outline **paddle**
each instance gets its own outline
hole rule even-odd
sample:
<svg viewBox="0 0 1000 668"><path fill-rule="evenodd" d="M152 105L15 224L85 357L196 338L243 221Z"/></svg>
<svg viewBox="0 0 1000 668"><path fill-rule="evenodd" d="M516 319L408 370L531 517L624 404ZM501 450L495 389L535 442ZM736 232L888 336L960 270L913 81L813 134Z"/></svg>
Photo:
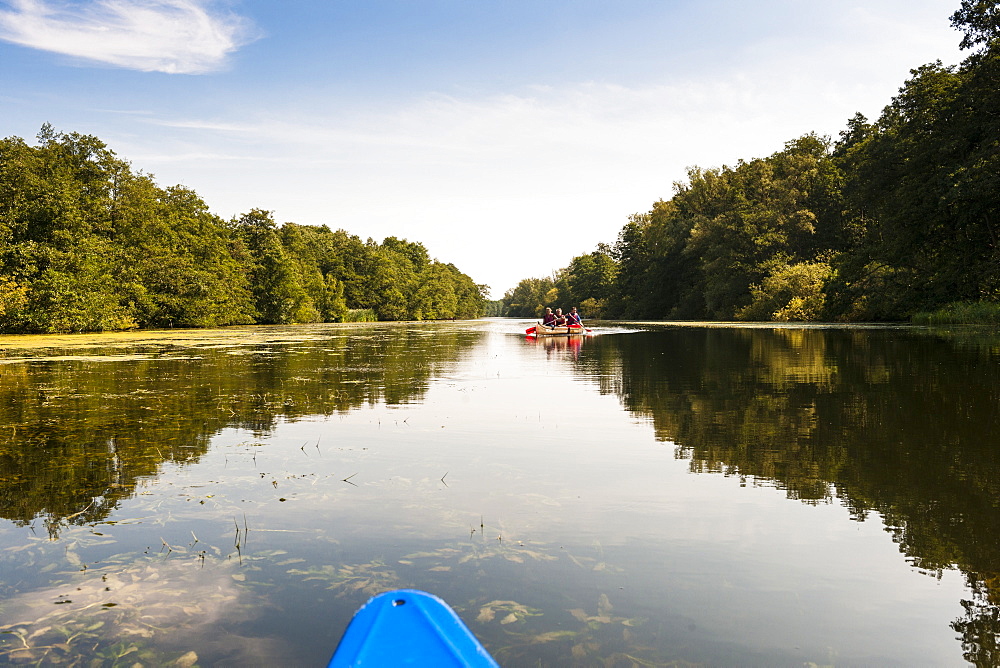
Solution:
<svg viewBox="0 0 1000 668"><path fill-rule="evenodd" d="M573 312L569 314L568 318L575 318L575 320L567 325L574 328L578 327L583 329L587 332L591 334L592 330L588 328L584 328L582 322L578 313Z"/></svg>
<svg viewBox="0 0 1000 668"><path fill-rule="evenodd" d="M530 335L535 333L537 328L533 326L525 330L526 335Z"/></svg>

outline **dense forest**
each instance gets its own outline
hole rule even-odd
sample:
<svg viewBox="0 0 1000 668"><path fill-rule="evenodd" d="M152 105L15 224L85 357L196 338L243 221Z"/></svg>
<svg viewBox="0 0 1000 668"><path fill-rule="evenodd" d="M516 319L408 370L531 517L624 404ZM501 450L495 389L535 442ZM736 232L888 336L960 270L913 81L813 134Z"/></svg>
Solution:
<svg viewBox="0 0 1000 668"><path fill-rule="evenodd" d="M960 66L945 66L938 62L918 67L874 123L857 113L835 141L812 133L792 140L773 155L718 168L691 168L684 183L675 183L672 199L656 201L650 211L630 216L613 246L601 244L594 252L577 257L552 277L525 279L504 295L502 313L531 318L547 306L580 306L586 317L607 317L745 320L903 320L918 314L975 303L1000 314L1000 78L1000 1L964 0L950 20L964 35L960 47L974 51Z"/></svg>
<svg viewBox="0 0 1000 668"><path fill-rule="evenodd" d="M213 214L196 192L181 186L159 187L151 176L134 170L96 137L55 131L47 123L39 133L36 147L15 136L0 140L0 331L10 333L82 332L136 328L209 327L248 323L273 324L359 320L418 320L480 317L485 307L486 286L478 285L454 266L431 259L424 245L390 236L379 243L326 227L276 223L271 212L255 209L227 221Z"/></svg>

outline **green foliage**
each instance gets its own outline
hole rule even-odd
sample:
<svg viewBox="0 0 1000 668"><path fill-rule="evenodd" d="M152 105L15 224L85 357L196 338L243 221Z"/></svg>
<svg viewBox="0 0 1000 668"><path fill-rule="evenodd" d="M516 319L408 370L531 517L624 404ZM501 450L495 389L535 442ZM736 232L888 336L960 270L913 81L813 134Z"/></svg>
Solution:
<svg viewBox="0 0 1000 668"><path fill-rule="evenodd" d="M27 288L8 277L0 276L0 330L10 329L12 324L16 323L28 302L27 293Z"/></svg>
<svg viewBox="0 0 1000 668"><path fill-rule="evenodd" d="M606 314L608 303L615 290L618 271L618 264L613 257L613 250L605 244L600 244L594 252L573 258L569 266L559 272L555 285L558 291L557 301L566 310L572 306L576 306L590 318L600 318Z"/></svg>
<svg viewBox="0 0 1000 668"><path fill-rule="evenodd" d="M520 281L517 286L506 293L503 299L506 315L516 317L538 317L544 310L546 306L552 306L559 297L554 280L550 278L528 278Z"/></svg>
<svg viewBox="0 0 1000 668"><path fill-rule="evenodd" d="M491 300L486 302L484 314L487 317L501 317L506 315L506 308L503 299L499 299L497 300ZM2 291L2 287L0 287L0 291Z"/></svg>
<svg viewBox="0 0 1000 668"><path fill-rule="evenodd" d="M932 325L965 324L1000 325L1000 304L993 302L955 302L933 312L915 313L910 320L915 324Z"/></svg>
<svg viewBox="0 0 1000 668"><path fill-rule="evenodd" d="M960 8L951 17L951 26L962 31L964 35L960 45L961 49L968 49L981 44L992 44L1000 35L1000 7L995 0L962 0Z"/></svg>
<svg viewBox="0 0 1000 668"><path fill-rule="evenodd" d="M650 226L650 215L636 214L629 218L629 222L620 231L612 256L617 264L615 294L619 301L616 308L611 308L614 315L633 315L640 316L647 315L647 309L640 299L645 296L650 295L656 291L651 288L649 279L650 251L646 236Z"/></svg>
<svg viewBox="0 0 1000 668"><path fill-rule="evenodd" d="M70 250L43 249L42 257L47 268L32 283L23 321L23 329L34 332L84 332L134 328L136 324L127 307L121 303L115 289L114 260L115 250L108 241L99 237L85 237Z"/></svg>
<svg viewBox="0 0 1000 668"><path fill-rule="evenodd" d="M824 312L825 300L824 287L832 275L832 270L829 264L820 262L804 262L777 268L758 285L751 286L752 302L746 307L737 312L736 317L741 320L810 321L820 320Z"/></svg>
<svg viewBox="0 0 1000 668"><path fill-rule="evenodd" d="M38 135L39 145L31 148L19 137L0 140L0 332L69 332L158 327L213 327L250 323L276 324L346 320L350 309L372 309L380 319L475 318L483 313L485 290L451 265L432 260L421 244L391 237L380 244L327 228L275 223L272 212L254 209L227 222L214 215L196 192L181 186L161 188L149 176L134 171L94 136L58 133L46 123Z"/></svg>
<svg viewBox="0 0 1000 668"><path fill-rule="evenodd" d="M376 315L373 309L348 309L346 313L343 316L342 322L377 322L378 320Z"/></svg>
<svg viewBox="0 0 1000 668"><path fill-rule="evenodd" d="M252 259L249 270L259 322L266 324L286 324L296 322L314 322L318 320L319 313L302 284L301 265L286 249L271 212L255 209L232 221L231 225L248 249Z"/></svg>
<svg viewBox="0 0 1000 668"><path fill-rule="evenodd" d="M247 273L230 251L230 234L219 219L208 211L207 205L191 190L178 186L160 190L143 176L134 186L155 196L146 200L148 214L137 212L131 220L145 219L142 226L135 224L125 226L124 252L128 258L123 275L128 279L123 285L123 291L135 310L137 321L144 327L213 327L254 322L256 316Z"/></svg>
<svg viewBox="0 0 1000 668"><path fill-rule="evenodd" d="M842 149L847 206L860 236L852 254L856 260L843 266L844 280L862 284L872 263L897 277L885 286L889 293L883 299L899 305L897 317L905 318L917 311L931 311L954 301L995 301L1000 294L1000 234L996 224L1000 210L1000 122L994 113L1000 101L1000 51L992 44L984 52L973 55L957 68L934 63L916 69L875 124L868 127L863 138Z"/></svg>
<svg viewBox="0 0 1000 668"><path fill-rule="evenodd" d="M912 311L912 305L908 304L906 297L913 286L921 284L921 276L915 270L890 266L886 263L874 261L858 266L865 258L851 255L846 255L835 260L835 269L826 289L826 307L827 319L855 322L872 321L904 321Z"/></svg>
<svg viewBox="0 0 1000 668"><path fill-rule="evenodd" d="M699 259L700 271L693 284L704 297L705 315L728 320L747 306L751 298L750 285L760 285L764 278L787 265L814 260L830 247L822 241L836 235L836 205L839 177L829 152L829 142L813 134L786 143L785 150L763 159L739 163L736 168L707 172L691 171L691 185L678 191L683 203L679 208L692 216L689 240L684 252Z"/></svg>
<svg viewBox="0 0 1000 668"><path fill-rule="evenodd" d="M744 316L753 301L755 313L763 304L763 296L753 294L751 286L763 286L765 279L780 275L786 266L810 266L844 243L839 199L842 176L831 155L829 141L813 134L788 142L784 150L769 157L718 169L690 169L687 184L675 184L675 195L670 201L657 201L650 212L631 216L610 255L615 265L604 273L613 277L613 288L581 296L595 299L607 315L648 318L681 317L730 319ZM776 306L775 311L784 308L783 317L812 318L816 300ZM582 273L578 258L560 276ZM790 276L769 282L775 291L780 280L791 280Z"/></svg>

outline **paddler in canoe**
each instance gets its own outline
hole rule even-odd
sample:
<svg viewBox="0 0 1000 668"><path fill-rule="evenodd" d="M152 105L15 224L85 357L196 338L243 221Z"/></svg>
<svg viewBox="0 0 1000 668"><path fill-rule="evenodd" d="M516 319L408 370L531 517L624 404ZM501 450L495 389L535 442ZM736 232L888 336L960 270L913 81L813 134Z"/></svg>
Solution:
<svg viewBox="0 0 1000 668"><path fill-rule="evenodd" d="M567 325L570 326L578 326L582 327L582 315L578 312L577 307L572 307L570 313L566 315Z"/></svg>
<svg viewBox="0 0 1000 668"><path fill-rule="evenodd" d="M554 314L551 308L546 308L542 321L537 326L529 328L526 332L529 336L564 335L583 335L587 330L582 325L582 319L576 308L572 307L570 314L564 315L561 308L557 308Z"/></svg>

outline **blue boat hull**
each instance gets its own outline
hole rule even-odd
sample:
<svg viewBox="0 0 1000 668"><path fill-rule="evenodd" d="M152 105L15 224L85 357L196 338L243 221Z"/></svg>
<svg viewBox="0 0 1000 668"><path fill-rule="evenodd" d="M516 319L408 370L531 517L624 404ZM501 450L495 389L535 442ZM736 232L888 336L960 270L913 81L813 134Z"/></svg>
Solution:
<svg viewBox="0 0 1000 668"><path fill-rule="evenodd" d="M461 666L491 668L499 668L497 664L453 610L441 599L422 591L405 589L387 592L372 598L356 612L338 645L328 666L332 668L400 666Z"/></svg>

